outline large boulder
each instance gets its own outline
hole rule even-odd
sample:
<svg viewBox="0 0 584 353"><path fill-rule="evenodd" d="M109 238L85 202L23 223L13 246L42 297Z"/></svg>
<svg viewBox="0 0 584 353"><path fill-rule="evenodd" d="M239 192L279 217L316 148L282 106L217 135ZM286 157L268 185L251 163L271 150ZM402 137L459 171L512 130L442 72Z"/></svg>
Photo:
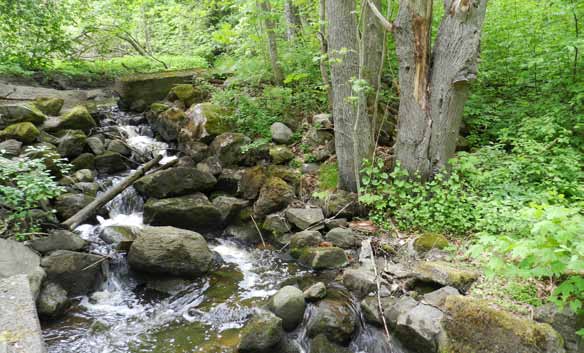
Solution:
<svg viewBox="0 0 584 353"><path fill-rule="evenodd" d="M194 70L168 71L156 73L142 74L134 74L121 77L116 80L114 90L120 97L118 104L121 109L142 112L146 110L151 104L164 99L172 88L178 84L191 83L194 77L199 77L204 73L203 70L196 69Z"/></svg>
<svg viewBox="0 0 584 353"><path fill-rule="evenodd" d="M128 256L128 263L135 270L148 273L165 274L182 277L195 278L207 273L212 267L214 257L205 240L199 233L172 227L147 227L142 228L137 232L138 236L131 246Z"/></svg>
<svg viewBox="0 0 584 353"><path fill-rule="evenodd" d="M410 310L398 316L396 326L396 335L407 347L418 353L437 352L441 339L442 330L441 321L445 314L440 310L432 306L423 304L419 304Z"/></svg>
<svg viewBox="0 0 584 353"><path fill-rule="evenodd" d="M416 238L413 244L415 250L421 253L429 252L432 249L444 249L449 245L449 241L443 235L434 233L426 233Z"/></svg>
<svg viewBox="0 0 584 353"><path fill-rule="evenodd" d="M303 293L305 300L309 302L314 302L322 299L326 297L327 292L326 285L322 282L318 282L305 289Z"/></svg>
<svg viewBox="0 0 584 353"><path fill-rule="evenodd" d="M124 251L129 251L130 248L135 239L136 239L139 228L128 226L115 225L113 226L108 226L103 228L99 235L102 240L109 244L114 244L117 250Z"/></svg>
<svg viewBox="0 0 584 353"><path fill-rule="evenodd" d="M115 152L109 151L105 151L104 153L96 156L94 161L95 167L100 173L111 174L124 171L128 168L128 163L126 159L120 154Z"/></svg>
<svg viewBox="0 0 584 353"><path fill-rule="evenodd" d="M61 286L71 296L76 296L86 294L96 290L101 284L105 277L107 262L102 256L65 250L57 250L42 259L41 265L46 271L48 280Z"/></svg>
<svg viewBox="0 0 584 353"><path fill-rule="evenodd" d="M256 244L261 240L255 227L250 221L249 223L237 224L233 224L228 226L225 230L225 236L231 237L245 244Z"/></svg>
<svg viewBox="0 0 584 353"><path fill-rule="evenodd" d="M104 144L101 138L97 136L92 136L87 138L87 144L89 148L93 154L98 155L104 153L106 149Z"/></svg>
<svg viewBox="0 0 584 353"><path fill-rule="evenodd" d="M291 142L293 134L293 131L289 127L282 123L277 122L272 124L270 128L272 139L274 142L282 144L287 144Z"/></svg>
<svg viewBox="0 0 584 353"><path fill-rule="evenodd" d="M376 278L374 272L363 269L345 269L343 276L343 284L350 290L355 293L358 298L362 298L366 296L370 293L376 291Z"/></svg>
<svg viewBox="0 0 584 353"><path fill-rule="evenodd" d="M349 263L347 256L343 249L335 247L312 247L303 249L300 253L299 262L304 265L312 268L316 270L325 270L342 268L348 265Z"/></svg>
<svg viewBox="0 0 584 353"><path fill-rule="evenodd" d="M359 211L358 197L356 193L353 193L342 190L338 190L328 194L326 198L321 198L314 200L323 210L326 217L340 217L351 218L357 215Z"/></svg>
<svg viewBox="0 0 584 353"><path fill-rule="evenodd" d="M125 144L122 140L116 139L114 139L108 144L107 149L109 151L115 152L127 157L129 157L130 156L132 152L126 143Z"/></svg>
<svg viewBox="0 0 584 353"><path fill-rule="evenodd" d="M273 236L277 237L291 232L291 227L288 223L284 215L279 213L275 213L273 214L267 215L262 225L262 229L268 232Z"/></svg>
<svg viewBox="0 0 584 353"><path fill-rule="evenodd" d="M537 352L556 353L565 352L562 337L550 325L538 323L528 319L516 317L509 313L495 309L486 302L462 296L449 296L445 303L445 310L446 314L442 322L447 338L440 348L441 351L455 353L464 353L468 352L479 353L533 353Z"/></svg>
<svg viewBox="0 0 584 353"><path fill-rule="evenodd" d="M187 118L184 111L176 107L172 107L159 114L153 119L150 120L152 127L160 136L164 140L168 142L174 141L178 139L180 129L182 125L186 123Z"/></svg>
<svg viewBox="0 0 584 353"><path fill-rule="evenodd" d="M318 303L316 310L310 319L307 325L307 330L308 336L312 338L322 334L331 342L347 346L351 340L355 331L357 323L357 317L355 311L351 308L350 304L347 300L339 299L330 299L326 298Z"/></svg>
<svg viewBox="0 0 584 353"><path fill-rule="evenodd" d="M274 177L269 177L260 190L259 198L254 205L254 213L258 218L262 218L269 214L282 210L292 201L295 196L293 188L280 178Z"/></svg>
<svg viewBox="0 0 584 353"><path fill-rule="evenodd" d="M240 353L269 353L276 352L275 348L278 346L284 336L282 325L282 320L278 317L270 312L262 311L255 314L246 324L241 333L241 338L237 350Z"/></svg>
<svg viewBox="0 0 584 353"><path fill-rule="evenodd" d="M66 193L57 197L54 205L58 216L60 220L65 220L71 217L90 203L96 198L85 194L80 194Z"/></svg>
<svg viewBox="0 0 584 353"><path fill-rule="evenodd" d="M12 139L20 141L26 144L31 144L40 136L40 132L32 123L28 122L22 122L7 126L6 128L0 131L0 141Z"/></svg>
<svg viewBox="0 0 584 353"><path fill-rule="evenodd" d="M292 254L297 253L299 249L310 247L317 247L323 240L322 236L319 231L307 230L293 234L290 238L290 249L292 249Z"/></svg>
<svg viewBox="0 0 584 353"><path fill-rule="evenodd" d="M216 178L210 173L201 171L195 168L185 167L177 167L175 168L158 171L145 176L136 181L134 185L135 189L141 194L149 197L160 198L190 194L194 192L205 191L211 190L216 183Z"/></svg>
<svg viewBox="0 0 584 353"><path fill-rule="evenodd" d="M21 243L15 241L2 239L0 237L0 279L22 274L27 276L34 299L38 296L42 282L45 276L45 271L40 267L41 259L36 253Z"/></svg>
<svg viewBox="0 0 584 353"><path fill-rule="evenodd" d="M31 105L14 104L10 105L0 105L0 129L10 125L17 123L27 122L31 123L35 125L40 125L46 120L46 116L37 108Z"/></svg>
<svg viewBox="0 0 584 353"><path fill-rule="evenodd" d="M286 146L274 146L269 149L269 154L271 159L274 164L283 164L288 162L292 160L295 156L291 149Z"/></svg>
<svg viewBox="0 0 584 353"><path fill-rule="evenodd" d="M217 178L217 184L215 187L216 191L232 195L235 195L238 191L239 184L242 178L243 171L239 169L223 168L222 172Z"/></svg>
<svg viewBox="0 0 584 353"><path fill-rule="evenodd" d="M287 218L289 222L297 227L302 230L306 229L311 226L317 226L321 228L325 226L321 223L324 221L324 215L322 209L318 208L288 208L285 213Z"/></svg>
<svg viewBox="0 0 584 353"><path fill-rule="evenodd" d="M217 136L209 146L210 153L218 157L223 166L231 166L239 164L243 160L245 156L242 152L242 147L252 142L248 137L240 133L227 132Z"/></svg>
<svg viewBox="0 0 584 353"><path fill-rule="evenodd" d="M83 151L85 147L87 138L86 134L80 130L63 130L58 133L58 143L57 150L61 156L71 159L80 155Z"/></svg>
<svg viewBox="0 0 584 353"><path fill-rule="evenodd" d="M0 143L0 151L3 151L4 156L13 157L20 155L20 154L22 150L22 142L18 141L14 139L10 139Z"/></svg>
<svg viewBox="0 0 584 353"><path fill-rule="evenodd" d="M82 153L76 157L71 161L71 165L73 166L72 170L74 171L85 170L93 170L95 167L95 155L91 153Z"/></svg>
<svg viewBox="0 0 584 353"><path fill-rule="evenodd" d="M287 331L293 331L302 321L306 305L305 303L304 294L300 289L292 286L285 286L278 291L270 300L269 305L270 310L276 315L282 319L282 326Z"/></svg>
<svg viewBox="0 0 584 353"><path fill-rule="evenodd" d="M451 286L465 293L475 281L479 278L479 274L475 271L459 268L447 262L439 261L420 261L414 266L413 270L417 281L428 283L437 283L444 286Z"/></svg>
<svg viewBox="0 0 584 353"><path fill-rule="evenodd" d="M75 107L62 116L58 125L57 129L81 130L87 134L94 128L98 126L90 113L85 106L80 105Z"/></svg>
<svg viewBox="0 0 584 353"><path fill-rule="evenodd" d="M59 115L60 111L64 104L64 99L60 98L52 97L38 97L33 101L33 105L39 110L46 115L55 116Z"/></svg>
<svg viewBox="0 0 584 353"><path fill-rule="evenodd" d="M584 328L584 313L575 314L568 306L560 310L554 303L549 303L535 309L535 320L549 324L563 336L567 353L584 353L584 337L575 333Z"/></svg>
<svg viewBox="0 0 584 353"><path fill-rule="evenodd" d="M220 211L222 216L221 219L224 222L229 222L236 219L239 215L241 211L249 205L249 201L237 198L230 196L221 195L216 197L212 201L213 205Z"/></svg>
<svg viewBox="0 0 584 353"><path fill-rule="evenodd" d="M81 238L78 234L65 230L54 230L46 236L40 237L29 241L25 244L38 252L43 253L48 253L57 250L68 250L77 251L82 249L87 245L87 241Z"/></svg>
<svg viewBox="0 0 584 353"><path fill-rule="evenodd" d="M62 315L69 304L68 293L59 285L55 283L47 281L42 286L37 302L37 308L39 315L46 317L56 317Z"/></svg>
<svg viewBox="0 0 584 353"><path fill-rule="evenodd" d="M144 206L144 223L157 226L171 226L203 232L220 228L223 225L221 221L222 217L220 210L211 203L204 194L198 193L195 194L172 198L160 199L151 199L146 202Z"/></svg>

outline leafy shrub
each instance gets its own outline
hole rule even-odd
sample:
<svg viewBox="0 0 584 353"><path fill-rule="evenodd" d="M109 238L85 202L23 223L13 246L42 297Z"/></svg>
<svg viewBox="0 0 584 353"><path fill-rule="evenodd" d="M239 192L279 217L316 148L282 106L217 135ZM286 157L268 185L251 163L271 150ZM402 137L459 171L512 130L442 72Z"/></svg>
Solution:
<svg viewBox="0 0 584 353"><path fill-rule="evenodd" d="M57 183L47 168L43 158L34 158L24 157L9 159L3 156L0 150L0 210L5 214L3 231L13 235L20 240L26 240L28 232L37 232L39 228L39 220L34 218L31 210L43 208L47 201L58 196L66 190ZM70 167L63 159L51 161L65 173ZM25 151L43 154L43 149L30 147Z"/></svg>
<svg viewBox="0 0 584 353"><path fill-rule="evenodd" d="M552 300L560 305L569 305L574 312L584 311L584 250L584 217L581 209L550 205L534 204L517 214L509 232L502 234L480 234L477 242L470 250L471 255L487 262L488 273L492 275L497 274L527 278L552 278L560 283L552 294ZM485 254L488 254L489 259L485 259Z"/></svg>

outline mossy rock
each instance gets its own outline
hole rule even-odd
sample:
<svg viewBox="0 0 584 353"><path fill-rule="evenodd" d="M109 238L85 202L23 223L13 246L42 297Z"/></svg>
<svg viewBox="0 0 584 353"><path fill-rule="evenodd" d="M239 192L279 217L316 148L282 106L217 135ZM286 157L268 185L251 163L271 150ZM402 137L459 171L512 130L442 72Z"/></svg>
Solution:
<svg viewBox="0 0 584 353"><path fill-rule="evenodd" d="M434 248L439 249L443 249L449 246L449 242L447 238L441 234L433 233L426 233L414 240L414 249L420 253L424 253Z"/></svg>
<svg viewBox="0 0 584 353"><path fill-rule="evenodd" d="M185 107L189 107L194 104L198 103L207 98L209 94L198 87L194 85L190 84L177 84L172 88L168 94L167 99L170 101L179 101L183 103Z"/></svg>
<svg viewBox="0 0 584 353"><path fill-rule="evenodd" d="M74 159L71 162L71 163L73 167L73 171L76 171L84 169L90 169L90 170L95 168L95 157L96 156L91 153L82 153L82 154L78 156Z"/></svg>
<svg viewBox="0 0 584 353"><path fill-rule="evenodd" d="M206 102L208 103L202 103L199 105L202 113L206 120L205 125L205 129L208 134L212 136L215 136L231 131L234 127L232 123L228 118L229 114L229 110L225 108L215 104Z"/></svg>
<svg viewBox="0 0 584 353"><path fill-rule="evenodd" d="M242 197L248 200L252 200L257 198L261 189L267 178L264 166L256 166L254 167L245 169L242 175L239 185L239 192L241 193Z"/></svg>
<svg viewBox="0 0 584 353"><path fill-rule="evenodd" d="M80 105L75 107L61 117L58 126L59 129L63 129L80 130L84 131L85 133L89 133L91 129L95 128L97 125L95 121L85 106Z"/></svg>
<svg viewBox="0 0 584 353"><path fill-rule="evenodd" d="M293 188L280 178L270 176L261 188L259 197L254 206L254 215L259 218L263 219L267 215L271 213L277 212L285 208L294 197L295 196Z"/></svg>
<svg viewBox="0 0 584 353"><path fill-rule="evenodd" d="M38 97L33 102L34 106L42 112L47 115L55 116L59 115L65 101L61 98L42 97Z"/></svg>
<svg viewBox="0 0 584 353"><path fill-rule="evenodd" d="M150 111L157 115L158 114L159 114L170 108L170 106L164 103L157 102L150 104Z"/></svg>
<svg viewBox="0 0 584 353"><path fill-rule="evenodd" d="M33 142L40 136L40 132L35 126L35 125L29 122L23 122L10 125L0 132L0 141L8 140L13 139L20 141L26 144L29 144Z"/></svg>
<svg viewBox="0 0 584 353"><path fill-rule="evenodd" d="M269 154L271 159L274 164L283 164L292 160L295 156L291 149L286 146L283 146L280 145L276 146L272 146L269 150Z"/></svg>
<svg viewBox="0 0 584 353"><path fill-rule="evenodd" d="M447 337L440 345L439 351L443 353L507 353L511 352L518 353L533 353L537 352L556 353L564 352L562 337L548 324L540 324L528 319L516 317L509 313L495 309L484 301L462 296L448 296L445 302L444 309L446 313L442 323Z"/></svg>
<svg viewBox="0 0 584 353"><path fill-rule="evenodd" d="M324 334L320 334L311 340L310 349L310 353L350 353L351 351L344 347L331 342L327 338Z"/></svg>
<svg viewBox="0 0 584 353"><path fill-rule="evenodd" d="M6 127L12 124L27 122L37 125L41 125L46 119L46 115L35 106L27 104L17 104L13 105L0 105L0 127Z"/></svg>
<svg viewBox="0 0 584 353"><path fill-rule="evenodd" d="M241 340L238 347L238 353L261 353L274 352L274 348L279 344L282 339L284 334L282 326L282 320L270 312L260 312L253 317L245 326L241 332Z"/></svg>
<svg viewBox="0 0 584 353"><path fill-rule="evenodd" d="M266 172L269 177L277 177L285 181L291 185L297 190L299 189L302 175L298 169L293 168L282 165L269 165Z"/></svg>
<svg viewBox="0 0 584 353"><path fill-rule="evenodd" d="M434 282L444 286L451 286L456 288L465 293L470 287L479 277L479 273L475 271L460 268L450 263L441 261L429 261L427 262L421 261L414 266L413 271L417 279L422 282Z"/></svg>

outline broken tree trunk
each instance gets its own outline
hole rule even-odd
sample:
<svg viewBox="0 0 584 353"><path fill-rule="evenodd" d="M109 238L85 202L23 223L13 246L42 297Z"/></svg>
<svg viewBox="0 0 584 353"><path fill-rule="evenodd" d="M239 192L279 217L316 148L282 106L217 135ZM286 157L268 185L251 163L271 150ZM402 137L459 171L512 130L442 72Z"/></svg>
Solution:
<svg viewBox="0 0 584 353"><path fill-rule="evenodd" d="M433 49L431 45L432 0L400 0L400 8L394 28L394 33L399 61L400 102L398 124L398 131L395 148L397 161L412 175L417 172L423 180L430 178L441 169L447 166L448 160L453 157L462 117L464 105L468 96L469 83L476 78L481 31L486 11L487 0L444 0L445 11Z"/></svg>
<svg viewBox="0 0 584 353"><path fill-rule="evenodd" d="M133 173L114 186L103 194L98 197L93 201L61 224L73 230L88 218L96 214L98 210L131 185L137 180L146 174L146 172L158 164L163 157L162 155L158 155L158 156L141 166Z"/></svg>

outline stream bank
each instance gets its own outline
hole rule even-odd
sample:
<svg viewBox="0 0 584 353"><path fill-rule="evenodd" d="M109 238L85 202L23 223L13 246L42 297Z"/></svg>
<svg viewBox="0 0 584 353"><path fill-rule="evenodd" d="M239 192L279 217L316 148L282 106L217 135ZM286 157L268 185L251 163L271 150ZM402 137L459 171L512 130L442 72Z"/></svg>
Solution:
<svg viewBox="0 0 584 353"><path fill-rule="evenodd" d="M44 279L37 284L38 308L42 316L44 337L50 353L73 352L321 352L564 352L562 339L551 326L511 316L464 295L480 274L449 264L443 239L432 238L371 240L372 225L357 218L362 215L354 195L336 191L325 199L313 199L303 188L303 178L309 174L310 166L290 167L292 129L280 123L272 125L272 144L255 146L247 136L234 132L222 109L204 101L196 85L175 85L163 101L150 104L144 113L128 113L107 105L90 112L82 107L42 125L39 134L31 140L15 134L8 141L43 144L72 161L76 172L60 180L70 190L54 202L61 222L155 154L164 153L164 164L178 157L178 166L148 174L109 203L90 223L78 227L75 233L54 229L48 238L31 239L27 245L44 255L39 262ZM332 119L324 114L314 119L303 136L323 162L334 153ZM385 325L391 337L385 338Z"/></svg>

